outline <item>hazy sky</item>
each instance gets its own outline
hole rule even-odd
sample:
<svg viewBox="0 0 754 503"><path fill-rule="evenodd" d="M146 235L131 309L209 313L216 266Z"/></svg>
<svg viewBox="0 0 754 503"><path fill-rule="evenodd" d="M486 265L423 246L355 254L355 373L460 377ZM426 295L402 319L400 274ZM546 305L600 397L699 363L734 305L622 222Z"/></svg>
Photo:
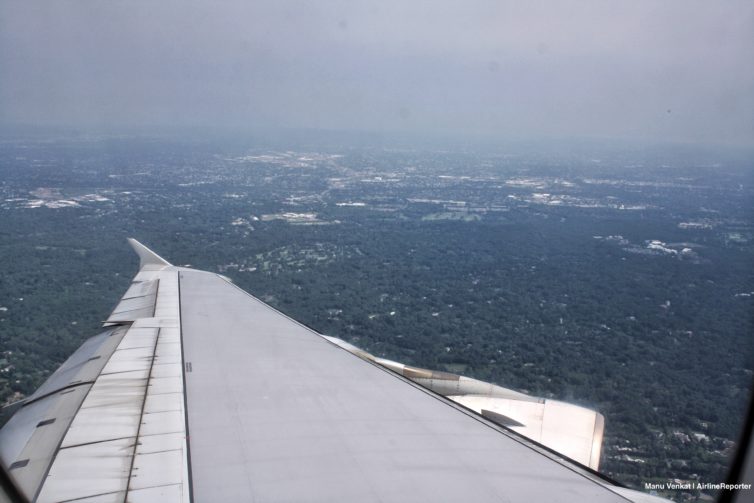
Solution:
<svg viewBox="0 0 754 503"><path fill-rule="evenodd" d="M601 136L754 144L754 2L696 1L474 1L418 0L330 1L65 1L31 2L0 0L0 121L104 127L131 126L293 127L424 132L481 132L516 138Z"/></svg>

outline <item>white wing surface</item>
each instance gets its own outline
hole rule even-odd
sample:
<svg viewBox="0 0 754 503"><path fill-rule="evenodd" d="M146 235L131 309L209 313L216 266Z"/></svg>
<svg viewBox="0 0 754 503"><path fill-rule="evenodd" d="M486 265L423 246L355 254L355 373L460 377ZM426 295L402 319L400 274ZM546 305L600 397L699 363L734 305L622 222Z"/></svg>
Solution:
<svg viewBox="0 0 754 503"><path fill-rule="evenodd" d="M35 394L27 398L0 432L0 460L6 480L5 496L37 502L344 501L470 501L479 502L628 501L648 496L616 487L586 468L510 430L525 425L509 417L510 409L493 409L476 394L465 402L416 384L428 375L397 370L341 341L328 339L261 302L217 274L173 266L136 241L130 241L141 258L141 268L124 297L107 320L104 332L88 340ZM538 399L507 390L506 399L539 404ZM590 449L595 438L579 433L587 444ZM590 415L593 432L599 416ZM479 403L482 415L471 411Z"/></svg>

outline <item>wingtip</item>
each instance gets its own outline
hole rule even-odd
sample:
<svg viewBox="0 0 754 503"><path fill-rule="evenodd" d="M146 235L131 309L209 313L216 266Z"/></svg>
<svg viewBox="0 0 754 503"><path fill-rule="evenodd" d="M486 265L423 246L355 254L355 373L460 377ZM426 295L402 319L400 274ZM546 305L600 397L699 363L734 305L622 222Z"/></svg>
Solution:
<svg viewBox="0 0 754 503"><path fill-rule="evenodd" d="M135 239L130 237L126 239L139 257L140 261L140 268L143 268L148 265L170 266L171 264L144 245Z"/></svg>

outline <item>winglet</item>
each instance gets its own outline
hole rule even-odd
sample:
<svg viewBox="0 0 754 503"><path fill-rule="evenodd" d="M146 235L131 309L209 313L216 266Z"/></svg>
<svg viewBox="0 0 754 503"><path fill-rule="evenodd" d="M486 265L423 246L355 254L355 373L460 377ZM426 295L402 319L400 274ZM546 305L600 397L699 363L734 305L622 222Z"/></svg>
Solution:
<svg viewBox="0 0 754 503"><path fill-rule="evenodd" d="M131 238L127 238L129 243L139 257L140 261L140 269L148 265L168 266L173 265L145 246L135 239Z"/></svg>

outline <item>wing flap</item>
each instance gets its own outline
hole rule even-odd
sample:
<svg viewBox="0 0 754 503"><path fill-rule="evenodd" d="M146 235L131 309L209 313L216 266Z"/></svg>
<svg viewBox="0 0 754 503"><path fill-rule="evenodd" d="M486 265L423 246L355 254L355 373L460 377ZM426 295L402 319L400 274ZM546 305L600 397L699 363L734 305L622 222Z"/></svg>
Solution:
<svg viewBox="0 0 754 503"><path fill-rule="evenodd" d="M150 297L153 288L155 293L151 308L144 315L132 321L118 346L98 376L67 431L40 494L39 501L58 501L62 499L83 499L115 494L132 501L156 496L149 488L180 485L178 501L188 501L188 477L182 366L180 354L180 328L176 270L163 269L150 272L152 285L146 288Z"/></svg>
<svg viewBox="0 0 754 503"><path fill-rule="evenodd" d="M30 499L37 493L55 456L57 449L92 385L125 333L125 328L116 328L104 332L87 340L36 392L25 400L22 406L0 431L0 461L19 491Z"/></svg>
<svg viewBox="0 0 754 503"><path fill-rule="evenodd" d="M156 279L135 283L134 282L106 321L106 323L132 322L140 318L150 317L154 315L159 285L159 280Z"/></svg>

